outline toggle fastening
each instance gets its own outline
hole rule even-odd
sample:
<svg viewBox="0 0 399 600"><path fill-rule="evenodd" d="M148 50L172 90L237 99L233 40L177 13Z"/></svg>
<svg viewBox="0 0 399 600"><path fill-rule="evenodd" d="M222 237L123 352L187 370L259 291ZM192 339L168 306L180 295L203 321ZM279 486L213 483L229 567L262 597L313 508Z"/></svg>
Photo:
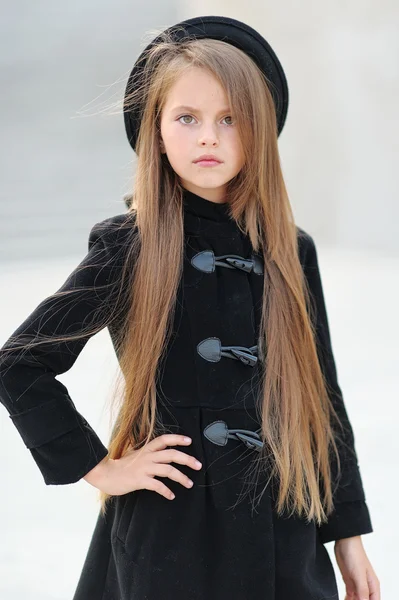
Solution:
<svg viewBox="0 0 399 600"><path fill-rule="evenodd" d="M263 273L263 266L261 258L253 253L250 259L239 256L241 255L230 254L215 256L212 250L206 250L198 253L192 257L191 262L192 265L199 270L208 273L214 272L216 266L219 266L231 269L238 269L247 272L247 273L252 272L259 275Z"/></svg>
<svg viewBox="0 0 399 600"><path fill-rule="evenodd" d="M248 348L248 347L234 345L230 346L222 346L219 338L215 337L210 337L200 342L197 346L197 352L206 360L213 362L218 362L223 357L231 358L236 360L240 360L243 364L253 367L256 365L258 359L257 355L258 351L257 345Z"/></svg>
<svg viewBox="0 0 399 600"><path fill-rule="evenodd" d="M259 434L261 433L261 428L255 431L243 429L229 429L226 422L219 420L210 424L204 428L203 433L206 438L213 443L220 446L226 446L228 439L237 439L243 442L246 446L259 452L262 448L264 444Z"/></svg>

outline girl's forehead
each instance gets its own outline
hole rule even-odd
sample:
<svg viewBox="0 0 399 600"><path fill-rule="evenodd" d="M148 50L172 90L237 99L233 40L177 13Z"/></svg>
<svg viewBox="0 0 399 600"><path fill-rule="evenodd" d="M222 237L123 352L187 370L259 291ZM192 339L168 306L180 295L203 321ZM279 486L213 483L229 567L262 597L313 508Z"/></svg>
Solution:
<svg viewBox="0 0 399 600"><path fill-rule="evenodd" d="M213 75L203 69L190 70L181 74L171 86L166 96L166 103L168 110L178 110L178 107L182 108L189 107L193 108L202 105L222 105L221 108L227 108L229 103L226 92L223 87Z"/></svg>

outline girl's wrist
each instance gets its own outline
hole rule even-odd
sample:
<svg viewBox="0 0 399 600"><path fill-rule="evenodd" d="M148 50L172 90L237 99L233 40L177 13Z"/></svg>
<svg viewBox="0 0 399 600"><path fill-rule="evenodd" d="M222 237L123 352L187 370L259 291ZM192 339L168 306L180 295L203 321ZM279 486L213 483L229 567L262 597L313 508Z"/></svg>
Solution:
<svg viewBox="0 0 399 600"><path fill-rule="evenodd" d="M92 469L82 478L95 487L97 487L102 478L104 473L104 469L109 461L109 457L108 455L103 459Z"/></svg>
<svg viewBox="0 0 399 600"><path fill-rule="evenodd" d="M346 538L342 538L335 541L335 547L339 547L362 543L361 542L361 537L359 534L358 536L354 536Z"/></svg>

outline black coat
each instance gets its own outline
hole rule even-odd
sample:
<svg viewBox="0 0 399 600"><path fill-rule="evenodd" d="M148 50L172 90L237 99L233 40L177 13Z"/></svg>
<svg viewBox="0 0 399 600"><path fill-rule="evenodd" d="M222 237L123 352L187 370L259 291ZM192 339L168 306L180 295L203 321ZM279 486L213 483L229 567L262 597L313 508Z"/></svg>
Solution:
<svg viewBox="0 0 399 600"><path fill-rule="evenodd" d="M73 600L154 600L165 599L204 600L321 600L338 598L334 571L324 542L373 532L357 461L352 432L337 379L315 246L311 236L298 227L299 257L317 305L317 341L323 368L332 391L332 399L346 427L346 450L341 445L344 473L335 495L336 511L321 528L298 517L277 517L274 505L276 494L271 484L257 501L266 481L261 476L256 487L248 488L248 468L256 454L257 429L256 393L260 364L257 346L263 285L263 260L252 252L250 243L227 214L227 208L186 191L184 201L185 252L183 276L179 285L173 334L163 361L159 393L159 413L168 431L192 436L192 445L178 448L198 458L204 466L198 471L178 464L178 468L195 481L192 490L168 478L163 481L177 495L173 501L146 489L113 498L104 519L100 513ZM71 368L88 338L55 347L42 346L25 353L2 359L0 398L42 473L46 484L66 484L78 481L107 455L107 449L73 403L65 386L55 377ZM117 340L121 319L110 319L114 289L133 227L119 227L126 217L123 213L95 224L90 233L89 250L81 265L93 265L79 272L80 264L67 279L60 290L76 289L76 295L55 300L45 299L15 332L34 335L38 327L46 334L77 331L97 318L107 324L113 343ZM247 430L248 438L238 435L225 436L224 427ZM94 285L109 285L96 293L84 289Z"/></svg>

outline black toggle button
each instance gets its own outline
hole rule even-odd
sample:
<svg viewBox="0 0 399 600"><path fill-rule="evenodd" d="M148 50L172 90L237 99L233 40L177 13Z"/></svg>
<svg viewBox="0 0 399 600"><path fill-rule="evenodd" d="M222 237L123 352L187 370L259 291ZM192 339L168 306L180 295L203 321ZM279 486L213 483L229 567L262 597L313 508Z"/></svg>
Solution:
<svg viewBox="0 0 399 600"><path fill-rule="evenodd" d="M231 269L238 269L248 273L253 272L259 275L263 273L263 263L261 258L255 254L252 254L250 259L239 256L241 255L230 254L215 256L212 250L206 250L198 253L192 257L191 262L192 265L199 270L208 273L214 272L216 266L219 266Z"/></svg>
<svg viewBox="0 0 399 600"><path fill-rule="evenodd" d="M212 362L216 362L220 361L222 357L233 358L231 359L239 360L244 364L253 367L257 364L258 356L257 358L258 349L257 345L249 347L239 346L234 345L230 346L222 346L219 338L215 337L211 337L204 340L197 345L197 352L206 360Z"/></svg>
<svg viewBox="0 0 399 600"><path fill-rule="evenodd" d="M255 431L243 429L229 429L226 422L220 420L212 423L205 427L202 434L210 441L215 444L221 446L226 446L228 439L235 439L243 442L248 447L257 451L262 449L264 444L260 436L261 428Z"/></svg>

